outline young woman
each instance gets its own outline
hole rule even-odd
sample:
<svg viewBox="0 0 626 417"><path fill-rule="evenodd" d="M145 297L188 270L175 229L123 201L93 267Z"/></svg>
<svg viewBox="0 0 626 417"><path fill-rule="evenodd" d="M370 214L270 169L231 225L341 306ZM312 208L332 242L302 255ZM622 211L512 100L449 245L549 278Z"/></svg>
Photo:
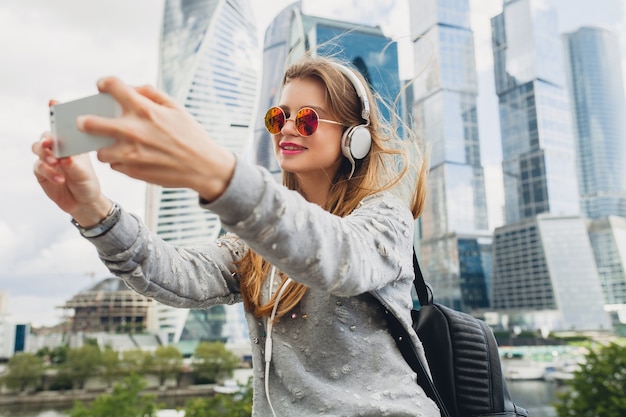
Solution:
<svg viewBox="0 0 626 417"><path fill-rule="evenodd" d="M123 107L123 116L117 120L85 115L77 121L82 131L116 138L116 144L98 151L98 159L120 172L151 183L197 190L201 205L219 215L223 226L230 233L199 248L172 247L148 230L138 219L104 197L87 155L58 159L52 156L52 139L47 133L32 148L38 159L34 172L46 194L63 210L70 214L83 235L95 245L104 264L135 290L168 305L184 308L205 308L222 303L244 302L252 348L254 375L254 416L439 416L438 408L424 393L390 335L381 302L404 322L420 351L422 346L410 327L414 219L421 213L424 196L424 164L418 171L379 116L372 93L358 73L328 58L306 58L289 67L284 76L279 106L269 109L265 118L283 174L283 185L278 184L266 170L248 163L216 144L182 107L151 87L131 88L113 77L98 81L100 91L111 94ZM414 193L399 192L409 183Z"/></svg>

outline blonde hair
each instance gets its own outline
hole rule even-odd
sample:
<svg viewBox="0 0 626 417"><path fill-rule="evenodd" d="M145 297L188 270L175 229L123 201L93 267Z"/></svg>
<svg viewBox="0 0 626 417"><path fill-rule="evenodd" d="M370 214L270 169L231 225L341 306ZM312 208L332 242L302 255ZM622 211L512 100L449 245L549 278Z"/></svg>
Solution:
<svg viewBox="0 0 626 417"><path fill-rule="evenodd" d="M407 202L415 219L423 212L426 189L427 166L420 156L416 140L397 140L395 124L384 121L379 112L373 95L367 83L358 71L354 71L366 89L370 105L370 129L372 140L370 152L365 158L357 162L353 177L349 178L351 163L345 158L333 179L327 200L323 208L333 214L344 217L350 214L365 197L387 190L392 190ZM326 88L326 102L329 113L335 120L339 120L350 126L364 123L361 117L362 103L352 83L338 68L339 62L331 58L307 56L291 65L285 72L282 82L282 87L295 79L313 79L321 81ZM239 263L238 274L241 280L240 285L245 308L259 317L269 316L274 305L276 294L266 303L261 303L262 285L270 270L271 264L250 249ZM293 282L281 297L281 301L277 310L276 319L284 315L297 305L308 288L300 283ZM283 185L292 190L301 191L296 175L292 173L283 171ZM283 281L288 277L281 273ZM421 165L418 170L416 163Z"/></svg>

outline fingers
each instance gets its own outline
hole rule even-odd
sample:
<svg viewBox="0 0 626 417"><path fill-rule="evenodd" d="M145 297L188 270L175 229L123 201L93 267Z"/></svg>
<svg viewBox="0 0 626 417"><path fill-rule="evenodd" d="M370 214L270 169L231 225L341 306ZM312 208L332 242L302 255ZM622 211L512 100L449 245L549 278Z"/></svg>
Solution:
<svg viewBox="0 0 626 417"><path fill-rule="evenodd" d="M55 158L52 152L52 138L44 135L40 140L32 145L33 152L39 157L34 164L33 170L37 180L41 183L48 181L57 184L61 184L66 181L59 169L59 159Z"/></svg>
<svg viewBox="0 0 626 417"><path fill-rule="evenodd" d="M37 160L34 164L33 171L37 179L40 183L49 182L56 184L62 184L65 182L65 178L56 168L45 162L41 160Z"/></svg>
<svg viewBox="0 0 626 417"><path fill-rule="evenodd" d="M44 161L50 165L54 166L58 165L59 160L54 156L53 151L53 139L47 131L41 137L39 141L35 142L31 147L32 152L40 158L40 160Z"/></svg>
<svg viewBox="0 0 626 417"><path fill-rule="evenodd" d="M136 91L143 96L149 99L157 104L172 107L176 105L175 101L169 96L163 92L158 90L150 85L143 85L135 88Z"/></svg>
<svg viewBox="0 0 626 417"><path fill-rule="evenodd" d="M167 95L159 92L155 89L147 86L136 88L128 86L116 77L109 77L98 80L97 85L100 92L110 94L119 104L122 108L123 114L121 118L112 119L93 115L87 115L77 118L77 125L78 129L86 133L94 134L114 138L120 141L127 139L132 130L136 129L137 115L139 119L152 119L155 108L154 104L164 104L171 105L172 101ZM129 129L132 125L134 129Z"/></svg>
<svg viewBox="0 0 626 417"><path fill-rule="evenodd" d="M134 90L134 89L124 83L116 77L106 77L98 80L97 83L98 90L102 93L107 93L114 97L116 101L120 104L124 112L132 110L138 105L137 99L141 97Z"/></svg>

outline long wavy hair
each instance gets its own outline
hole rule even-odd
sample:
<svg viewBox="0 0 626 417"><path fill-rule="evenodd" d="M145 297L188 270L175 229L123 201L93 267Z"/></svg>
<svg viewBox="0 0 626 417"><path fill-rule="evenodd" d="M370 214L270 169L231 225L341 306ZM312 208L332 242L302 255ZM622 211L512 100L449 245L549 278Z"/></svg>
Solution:
<svg viewBox="0 0 626 417"><path fill-rule="evenodd" d="M369 128L372 139L371 150L365 158L357 162L353 176L349 178L351 163L345 158L332 181L327 201L322 208L341 217L349 215L365 197L382 191L391 190L405 200L415 219L423 212L426 188L427 165L421 155L415 138L402 140L397 137L396 121L402 123L398 115L394 116L395 121L385 121L381 116L373 94L367 83L358 71L354 71L366 88L371 110ZM321 81L326 89L326 102L329 115L350 127L364 122L361 116L362 103L351 81L337 68L337 64L346 65L332 58L307 56L291 65L286 71L282 80L283 87L294 79L313 79ZM275 302L276 294L266 303L261 302L262 285L269 273L271 264L252 250L248 251L238 265L241 292L246 310L253 312L258 317L269 317ZM295 307L307 291L307 287L293 281L283 294L275 316L277 320ZM283 171L283 185L292 190L301 191L297 176L290 172ZM288 277L280 273L283 281ZM411 133L405 126L405 132Z"/></svg>

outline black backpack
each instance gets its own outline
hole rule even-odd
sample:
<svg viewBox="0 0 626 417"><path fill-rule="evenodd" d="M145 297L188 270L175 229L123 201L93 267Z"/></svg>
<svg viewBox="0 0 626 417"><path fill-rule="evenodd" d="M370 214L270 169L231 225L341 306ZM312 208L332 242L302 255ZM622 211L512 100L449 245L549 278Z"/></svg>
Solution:
<svg viewBox="0 0 626 417"><path fill-rule="evenodd" d="M519 417L529 417L528 411L514 404L509 393L503 374L496 340L491 329L485 322L465 313L434 303L424 280L414 251L413 260L415 275L414 283L420 303L420 310L412 310L413 327L422 342L430 369L432 380L427 373L406 330L394 315L387 311L390 331L404 357L418 376L418 382L425 392L440 408L442 417L480 417L484 416Z"/></svg>

